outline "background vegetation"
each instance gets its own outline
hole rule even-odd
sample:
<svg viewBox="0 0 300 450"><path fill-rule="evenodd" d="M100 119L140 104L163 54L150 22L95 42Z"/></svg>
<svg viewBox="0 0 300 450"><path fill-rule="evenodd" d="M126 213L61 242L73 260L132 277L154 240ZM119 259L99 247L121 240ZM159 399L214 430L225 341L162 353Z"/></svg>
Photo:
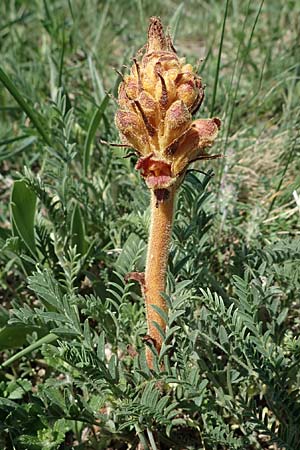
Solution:
<svg viewBox="0 0 300 450"><path fill-rule="evenodd" d="M0 246L0 349L3 353L0 374L0 448L7 449L180 449L300 449L300 363L299 314L300 300L299 185L300 5L296 0L237 1L195 0L180 1L136 0L2 0L0 6L0 38L1 58L0 81ZM161 358L165 371L150 373L145 362L143 337L146 331L143 304L138 285L124 282L126 272L143 268L149 218L147 189L134 169L134 156L123 160L124 150L110 149L99 140L118 141L113 119L119 73L145 42L148 16L160 15L166 25L170 24L178 52L196 65L207 87L206 100L198 116L219 115L224 123L214 152L226 155L223 160L196 167L208 173L189 172L179 194L170 259L167 298L171 309Z"/></svg>

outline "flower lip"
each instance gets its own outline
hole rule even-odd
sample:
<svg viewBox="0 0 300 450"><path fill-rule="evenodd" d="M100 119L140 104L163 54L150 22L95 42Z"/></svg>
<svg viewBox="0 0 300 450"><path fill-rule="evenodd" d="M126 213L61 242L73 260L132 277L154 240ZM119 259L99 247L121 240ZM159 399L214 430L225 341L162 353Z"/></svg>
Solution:
<svg viewBox="0 0 300 450"><path fill-rule="evenodd" d="M167 162L153 156L153 152L145 157L140 158L137 163L135 168L141 171L142 175L142 176L146 177L150 175L158 176L161 175L171 176L171 165Z"/></svg>
<svg viewBox="0 0 300 450"><path fill-rule="evenodd" d="M175 180L173 177L165 175L159 175L157 176L151 175L145 178L145 180L148 187L148 188L153 189L161 189L170 187L170 186Z"/></svg>
<svg viewBox="0 0 300 450"><path fill-rule="evenodd" d="M161 159L157 158L152 154L148 155L139 159L136 165L136 169L141 171L141 174L145 179L147 186L151 189L162 189L170 187L174 183L176 179L172 175L171 168L171 164Z"/></svg>

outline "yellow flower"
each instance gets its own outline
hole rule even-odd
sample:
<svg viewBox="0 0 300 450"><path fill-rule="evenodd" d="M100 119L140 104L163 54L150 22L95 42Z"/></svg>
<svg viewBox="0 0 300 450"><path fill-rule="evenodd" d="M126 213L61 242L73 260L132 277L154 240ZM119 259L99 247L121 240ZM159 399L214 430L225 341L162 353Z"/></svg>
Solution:
<svg viewBox="0 0 300 450"><path fill-rule="evenodd" d="M204 97L204 91L201 79L193 70L192 66L186 63L182 58L178 58L169 34L165 34L159 17L151 17L149 27L147 44L142 58L135 58L129 74L125 76L119 87L118 101L120 109L116 113L115 121L121 135L122 142L135 150L140 157L137 163L136 167L144 178L148 187L153 190L168 189L179 184L183 177L189 164L198 159L208 159L209 155L203 150L212 145L217 135L221 122L218 118L193 120L192 115L199 109Z"/></svg>

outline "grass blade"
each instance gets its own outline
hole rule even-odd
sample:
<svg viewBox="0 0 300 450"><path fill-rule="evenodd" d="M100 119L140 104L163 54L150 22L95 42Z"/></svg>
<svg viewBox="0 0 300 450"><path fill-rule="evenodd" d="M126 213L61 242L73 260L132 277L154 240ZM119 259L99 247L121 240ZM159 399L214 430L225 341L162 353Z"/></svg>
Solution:
<svg viewBox="0 0 300 450"><path fill-rule="evenodd" d="M105 1L107 2L103 2L104 6L102 11L100 20L98 24L96 37L95 38L92 49L92 54L96 54L98 50L98 45L101 39L102 34L105 27L108 14L110 7L110 0Z"/></svg>
<svg viewBox="0 0 300 450"><path fill-rule="evenodd" d="M139 16L140 22L141 30L144 30L145 24L146 22L145 17L144 10L142 2L142 0L136 0L138 12L139 12Z"/></svg>
<svg viewBox="0 0 300 450"><path fill-rule="evenodd" d="M4 160L9 159L14 156L15 156L20 153L21 153L33 144L37 139L37 137L35 136L26 137L22 136L22 137L11 139L6 141L6 143L17 141L22 139L22 143L12 150L7 150L3 152L0 152L0 162ZM2 144L1 142L0 145Z"/></svg>
<svg viewBox="0 0 300 450"><path fill-rule="evenodd" d="M10 93L15 99L22 109L27 115L31 120L37 130L44 141L47 145L51 146L51 142L49 136L45 131L45 127L41 122L37 114L33 109L27 102L21 93L17 88L10 78L0 66L0 80Z"/></svg>
<svg viewBox="0 0 300 450"><path fill-rule="evenodd" d="M219 46L219 50L218 54L217 65L214 83L212 98L211 110L210 114L212 118L214 113L215 105L217 90L219 79L220 67L222 52L223 47L223 43L225 32L226 21L228 12L229 0L226 1L226 2L223 20L221 35L221 38Z"/></svg>
<svg viewBox="0 0 300 450"><path fill-rule="evenodd" d="M102 81L96 68L96 66L93 59L91 55L89 55L88 58L88 64L91 76L91 78L95 95L96 99L96 103L101 103L101 102L105 96L105 90Z"/></svg>
<svg viewBox="0 0 300 450"><path fill-rule="evenodd" d="M87 134L84 146L83 163L83 172L85 178L88 174L90 163L90 158L92 142L93 142L97 128L108 104L109 98L107 94L103 99L100 105L94 114L90 123Z"/></svg>
<svg viewBox="0 0 300 450"><path fill-rule="evenodd" d="M53 333L49 333L49 334L43 337L35 342L24 349L20 351L4 362L0 367L1 369L9 366L17 360L22 357L25 356L35 350L36 350L45 344L48 344L56 340L57 340L58 336Z"/></svg>
<svg viewBox="0 0 300 450"><path fill-rule="evenodd" d="M2 146L10 144L20 140L26 139L28 136L25 134L20 136L3 139L1 142L0 140L0 146Z"/></svg>
<svg viewBox="0 0 300 450"><path fill-rule="evenodd" d="M225 152L230 132L232 122L234 114L237 97L239 90L240 83L246 62L247 57L251 48L251 45L254 33L264 2L264 0L262 0L259 7L252 27L247 45L246 49L246 53L242 62L236 85L232 102L232 107L229 116L228 124L225 141L224 146L224 154ZM250 0L248 6L247 15L248 15L251 4ZM237 63L237 59L235 62L234 73L236 68ZM240 47L239 45L237 56L238 57L240 51ZM231 85L233 84L233 80L234 72L231 81ZM245 24L248 16L246 16L244 24L245 27Z"/></svg>
<svg viewBox="0 0 300 450"><path fill-rule="evenodd" d="M175 42L176 35L178 30L178 26L182 15L184 4L182 1L176 9L169 22L169 25L173 42Z"/></svg>
<svg viewBox="0 0 300 450"><path fill-rule="evenodd" d="M21 22L21 23L24 22L25 24L26 19L32 15L32 13L28 13L23 13L21 16L14 19L10 21L9 21L0 27L0 32L4 31L6 28L10 28L11 26Z"/></svg>
<svg viewBox="0 0 300 450"><path fill-rule="evenodd" d="M298 132L295 137L285 165L283 169L282 174L279 181L277 186L267 213L265 220L268 219L269 216L273 208L277 198L277 195L280 190L285 176L287 172L289 166L292 161L295 154L295 151L298 139L300 134L300 130L298 130Z"/></svg>
<svg viewBox="0 0 300 450"><path fill-rule="evenodd" d="M225 134L225 138L223 142L223 150L222 152L225 156L232 124L235 111L235 107L239 90L241 78L245 68L246 60L251 48L251 44L259 17L265 0L261 0L261 2L257 11L251 30L246 49L245 55L243 60L239 71L235 88L233 94L230 112L227 104L225 111L225 117L229 116L228 120ZM241 42L238 48L233 71L230 84L230 92L233 85L233 81L238 63L238 59L240 54L241 46ZM221 184L224 170L225 166L225 159L221 162L218 177L218 181L220 187ZM246 23L250 9L251 4L251 0L249 0L246 17L243 26L243 30L245 29ZM221 191L219 189L219 194Z"/></svg>

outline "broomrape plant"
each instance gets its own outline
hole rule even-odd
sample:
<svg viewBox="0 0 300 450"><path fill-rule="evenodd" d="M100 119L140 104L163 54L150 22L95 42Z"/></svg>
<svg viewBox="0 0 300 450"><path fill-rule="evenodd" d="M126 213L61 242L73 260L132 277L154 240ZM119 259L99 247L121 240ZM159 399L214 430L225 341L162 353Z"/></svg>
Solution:
<svg viewBox="0 0 300 450"><path fill-rule="evenodd" d="M191 64L187 64L184 59L178 57L170 35L165 33L159 17L151 17L146 46L138 52L129 75L125 76L119 88L118 100L119 106L115 119L123 144L136 152L139 158L136 165L151 192L151 221L145 273L130 273L129 277L137 279L141 285L145 301L148 329L147 341L160 353L162 343L162 333L165 329L166 324L162 314L167 312L166 302L161 294L165 289L165 281L170 239L171 237L175 198L178 188L184 179L188 166L195 161L217 158L222 155L208 155L205 150L212 145L222 124L219 118L193 120L192 116L197 112L204 98L204 90L201 78L195 73ZM147 348L147 362L152 368L152 352Z"/></svg>

